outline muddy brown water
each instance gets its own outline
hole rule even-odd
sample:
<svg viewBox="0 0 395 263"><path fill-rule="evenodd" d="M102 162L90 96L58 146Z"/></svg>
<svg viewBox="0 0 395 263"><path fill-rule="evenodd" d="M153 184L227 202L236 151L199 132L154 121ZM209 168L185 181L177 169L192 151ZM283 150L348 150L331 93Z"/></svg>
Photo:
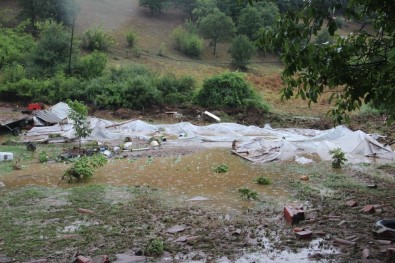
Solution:
<svg viewBox="0 0 395 263"><path fill-rule="evenodd" d="M105 184L117 186L147 186L161 190L166 193L175 196L180 200L186 200L197 197L204 197L196 199L209 199L205 200L192 201L227 209L240 209L249 207L254 203L241 199L238 189L242 187L247 187L258 192L266 201L271 198L277 201L288 202L289 194L278 182L290 175L265 171L265 165L255 165L236 156L231 154L228 149L219 148L217 149L209 149L192 154L167 157L144 157L132 159L109 160L108 164L96 170L94 177L84 184ZM25 165L22 170L12 172L1 177L1 181L9 188L21 187L29 185L34 185L56 187L72 187L76 185L63 182L58 186L62 174L72 164L58 163L31 163ZM272 185L257 185L253 180L260 176L265 176L271 179ZM212 169L221 164L226 164L229 168L227 173L215 173Z"/></svg>

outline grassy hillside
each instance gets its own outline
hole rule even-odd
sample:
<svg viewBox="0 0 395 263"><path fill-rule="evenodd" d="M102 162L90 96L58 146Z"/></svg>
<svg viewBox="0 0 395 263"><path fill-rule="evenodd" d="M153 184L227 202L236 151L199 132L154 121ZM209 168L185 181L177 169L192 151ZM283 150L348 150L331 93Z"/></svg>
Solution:
<svg viewBox="0 0 395 263"><path fill-rule="evenodd" d="M192 59L185 56L173 48L171 34L175 28L183 23L186 17L182 11L177 9L168 9L159 14L152 16L149 10L140 7L137 0L77 0L80 6L80 11L76 20L76 31L78 36L93 26L101 26L116 39L116 44L109 51L109 68L131 64L144 64L161 74L170 73L177 76L190 75L197 79L199 84L204 79L214 74L233 69L230 63L231 58L227 51L230 43L219 43L216 55L212 55L212 50L206 40L204 51L200 59ZM247 77L254 86L272 106L272 112L290 113L308 115L319 115L327 112L329 106L325 98L309 109L306 102L301 100L295 100L283 103L280 99L279 93L282 85L280 76L282 67L276 56L271 55L265 56L258 54L253 60L247 71ZM18 8L16 1L4 0L0 2L0 10L13 10L8 12L3 11L1 15L1 21L10 20L18 14ZM137 44L138 55L128 49L125 35L131 28L138 36ZM162 44L166 45L162 56L157 55Z"/></svg>

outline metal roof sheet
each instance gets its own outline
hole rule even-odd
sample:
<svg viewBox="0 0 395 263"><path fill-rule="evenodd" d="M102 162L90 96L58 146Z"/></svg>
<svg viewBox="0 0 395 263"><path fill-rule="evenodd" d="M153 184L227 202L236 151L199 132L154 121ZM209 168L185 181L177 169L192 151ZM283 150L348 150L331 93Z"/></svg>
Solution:
<svg viewBox="0 0 395 263"><path fill-rule="evenodd" d="M62 119L61 119L53 113L47 110L36 111L36 117L48 123L49 123L53 124L58 123L62 121Z"/></svg>

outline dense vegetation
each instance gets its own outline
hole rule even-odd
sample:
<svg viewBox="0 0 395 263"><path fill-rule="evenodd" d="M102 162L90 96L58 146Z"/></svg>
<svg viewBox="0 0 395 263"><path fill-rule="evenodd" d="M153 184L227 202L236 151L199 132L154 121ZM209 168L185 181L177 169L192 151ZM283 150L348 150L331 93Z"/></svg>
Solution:
<svg viewBox="0 0 395 263"><path fill-rule="evenodd" d="M174 47L185 55L198 60L205 48L203 38L209 42L214 54L216 54L218 43L224 41L231 44L228 51L231 55L233 64L238 69L248 70L249 61L258 49L259 54L272 52L279 55L285 66L282 77L286 85L282 92L283 98L300 97L310 102L318 102L318 97L325 92L330 92L334 108L331 112L338 122L344 121L348 112L357 109L365 102L394 117L394 83L394 8L389 0L379 4L371 0L313 0L308 2L301 0L258 0L254 1L214 0L139 0L141 7L148 8L154 17L172 7L178 8L184 12L187 18L184 25L173 31ZM139 65L122 68L107 67L107 48L115 44L112 37L100 27L93 27L80 36L73 37L73 22L80 11L74 0L60 1L56 0L42 1L19 0L21 11L20 18L27 19L14 29L0 27L0 95L7 98L52 103L62 100L73 99L95 104L103 108L125 107L135 109L147 109L156 107L200 105L208 107L199 95L209 90L204 86L212 80L207 78L201 91L197 82L190 75L178 78L173 75L161 75ZM232 105L244 110L247 105L264 109L261 98L254 96L237 98ZM347 23L345 18L362 27L352 34L339 37L336 32ZM137 32L130 31L124 36L129 48L136 49ZM233 81L232 73L214 77L227 78L229 83ZM226 91L215 89L209 93L215 97ZM222 100L211 104L227 107ZM163 56L164 45L158 54Z"/></svg>

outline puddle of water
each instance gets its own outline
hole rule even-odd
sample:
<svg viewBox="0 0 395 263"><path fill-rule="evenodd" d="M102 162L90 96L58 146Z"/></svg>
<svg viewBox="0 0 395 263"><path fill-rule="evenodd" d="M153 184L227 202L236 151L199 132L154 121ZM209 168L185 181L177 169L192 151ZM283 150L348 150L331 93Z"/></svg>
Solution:
<svg viewBox="0 0 395 263"><path fill-rule="evenodd" d="M249 207L254 203L240 198L238 188L247 187L258 192L261 197L273 199L286 202L289 195L280 182L290 176L284 173L267 171L264 166L254 165L232 154L226 149L208 149L191 155L171 157L149 157L127 160L110 160L107 165L97 170L94 177L90 179L88 183L101 184L108 184L118 186L149 186L180 197L183 201L198 196L209 198L207 201L190 201L191 203L198 202L226 209L239 209ZM28 185L57 186L63 173L70 165L61 163L33 163L26 166L23 170L15 171L2 177L1 181L9 188ZM269 185L259 185L253 182L255 178L261 176L269 177L273 183ZM225 163L229 168L227 173L215 173L212 168ZM72 185L62 182L60 187L72 187Z"/></svg>

